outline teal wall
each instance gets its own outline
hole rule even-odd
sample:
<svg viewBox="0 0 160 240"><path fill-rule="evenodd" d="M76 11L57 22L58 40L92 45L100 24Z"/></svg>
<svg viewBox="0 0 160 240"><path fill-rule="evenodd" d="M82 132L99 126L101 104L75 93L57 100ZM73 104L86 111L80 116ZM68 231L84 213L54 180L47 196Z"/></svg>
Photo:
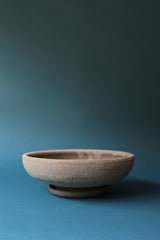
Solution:
<svg viewBox="0 0 160 240"><path fill-rule="evenodd" d="M46 149L67 148L99 148L129 151L136 154L136 164L132 175L154 178L159 176L160 161L159 157L160 113L159 107L160 99L160 73L159 66L160 46L160 28L159 1L102 1L67 1L63 0L55 1L36 1L0 0L0 151L1 165L3 169L9 169L9 165L16 169L21 165L21 156L23 152Z"/></svg>

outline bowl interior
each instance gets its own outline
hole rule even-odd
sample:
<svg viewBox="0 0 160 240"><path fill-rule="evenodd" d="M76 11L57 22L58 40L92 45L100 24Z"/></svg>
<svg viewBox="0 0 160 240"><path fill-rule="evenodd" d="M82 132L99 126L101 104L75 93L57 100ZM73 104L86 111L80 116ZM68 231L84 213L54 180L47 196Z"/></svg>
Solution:
<svg viewBox="0 0 160 240"><path fill-rule="evenodd" d="M51 151L47 151L28 153L27 155L30 157L40 158L51 159L66 159L70 160L75 159L107 159L115 159L125 157L131 157L129 156L133 154L122 152L117 151L97 150L55 150Z"/></svg>

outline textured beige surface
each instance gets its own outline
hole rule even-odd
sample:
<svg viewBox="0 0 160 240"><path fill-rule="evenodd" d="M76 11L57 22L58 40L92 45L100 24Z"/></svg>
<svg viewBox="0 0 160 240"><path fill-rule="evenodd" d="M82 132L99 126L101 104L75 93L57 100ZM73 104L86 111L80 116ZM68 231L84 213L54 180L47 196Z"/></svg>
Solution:
<svg viewBox="0 0 160 240"><path fill-rule="evenodd" d="M101 150L74 149L72 150L58 150L44 151L34 152L23 154L23 164L28 174L37 179L52 185L63 187L78 188L85 188L90 187L103 186L111 184L122 179L129 174L134 164L134 155L130 153L117 151Z"/></svg>

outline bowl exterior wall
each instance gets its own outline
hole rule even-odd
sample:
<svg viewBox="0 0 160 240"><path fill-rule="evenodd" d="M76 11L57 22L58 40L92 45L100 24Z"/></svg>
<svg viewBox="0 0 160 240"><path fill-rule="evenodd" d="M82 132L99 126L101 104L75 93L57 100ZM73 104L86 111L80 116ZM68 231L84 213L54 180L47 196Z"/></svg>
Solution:
<svg viewBox="0 0 160 240"><path fill-rule="evenodd" d="M122 159L107 160L103 159L85 160L86 159L74 160L66 160L44 159L38 159L30 157L30 158L23 156L23 164L25 168L29 175L36 179L47 183L53 185L65 187L90 187L107 185L113 183L122 179L128 175L132 168L134 164L134 157L127 159L126 158Z"/></svg>

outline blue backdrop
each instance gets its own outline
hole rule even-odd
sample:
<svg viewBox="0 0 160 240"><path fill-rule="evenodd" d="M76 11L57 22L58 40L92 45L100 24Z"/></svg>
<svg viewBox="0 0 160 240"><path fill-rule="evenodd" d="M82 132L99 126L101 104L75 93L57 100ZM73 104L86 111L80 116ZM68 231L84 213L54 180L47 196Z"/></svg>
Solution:
<svg viewBox="0 0 160 240"><path fill-rule="evenodd" d="M160 46L160 34L159 29L160 23L159 6L158 1L118 1L92 0L70 1L32 0L24 1L0 0L0 195L0 240L60 239L59 240L85 239L136 240L134 239L156 240L160 239L160 162L159 155L160 133L160 113L159 109L160 97L160 75L159 66ZM31 178L24 171L21 160L21 156L24 152L49 149L62 149L65 148L94 148L120 150L132 152L136 155L135 167L130 175L124 182L111 186L107 194L100 198L94 199L78 200L57 198L48 193L47 185Z"/></svg>

